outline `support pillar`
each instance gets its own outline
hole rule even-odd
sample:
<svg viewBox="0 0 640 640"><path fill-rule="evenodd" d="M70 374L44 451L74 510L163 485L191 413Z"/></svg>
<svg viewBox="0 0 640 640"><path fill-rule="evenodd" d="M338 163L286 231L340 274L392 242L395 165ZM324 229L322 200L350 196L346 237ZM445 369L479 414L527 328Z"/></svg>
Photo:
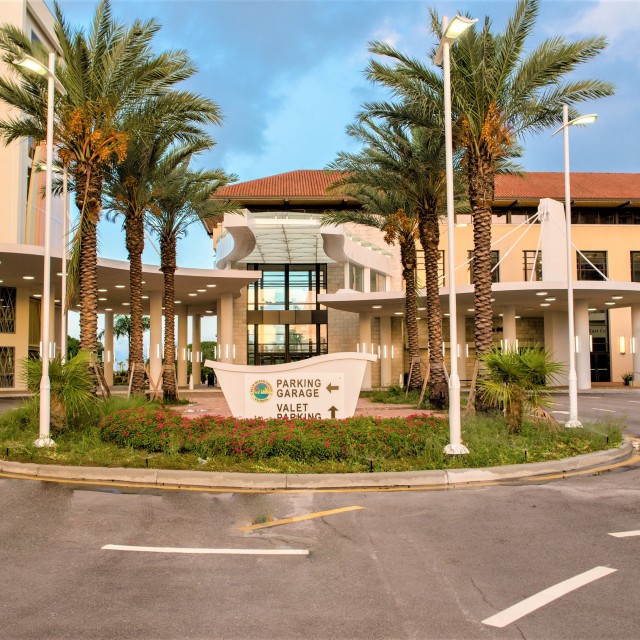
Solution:
<svg viewBox="0 0 640 640"><path fill-rule="evenodd" d="M503 307L503 349L514 349L515 347L517 337L516 324L516 311L514 305Z"/></svg>
<svg viewBox="0 0 640 640"><path fill-rule="evenodd" d="M193 314L191 322L192 346L192 381L195 386L201 384L201 364L202 360L201 355L201 320L202 316L199 314Z"/></svg>
<svg viewBox="0 0 640 640"><path fill-rule="evenodd" d="M112 310L104 314L105 321L104 344L104 358L103 356L104 374L106 383L110 388L114 383L114 362L115 358L114 347L114 314Z"/></svg>
<svg viewBox="0 0 640 640"><path fill-rule="evenodd" d="M233 295L230 293L226 293L221 296L218 307L218 360L222 362L233 362Z"/></svg>
<svg viewBox="0 0 640 640"><path fill-rule="evenodd" d="M634 375L633 382L634 386L640 386L640 304L635 304L631 306L632 326L632 334L631 348L633 359L633 369Z"/></svg>
<svg viewBox="0 0 640 640"><path fill-rule="evenodd" d="M178 325L177 335L178 339L177 358L177 375L178 385L183 387L188 384L187 375L188 368L187 363L188 326L187 325L188 320L187 307L184 305L179 305L177 313Z"/></svg>
<svg viewBox="0 0 640 640"><path fill-rule="evenodd" d="M154 385L157 385L160 389L162 386L162 362L163 358L162 333L162 292L150 292L149 296L150 310L150 317L149 372Z"/></svg>
<svg viewBox="0 0 640 640"><path fill-rule="evenodd" d="M591 389L591 371L589 341L589 321L588 300L574 300L574 312L576 340L576 361L577 389L582 390Z"/></svg>
<svg viewBox="0 0 640 640"><path fill-rule="evenodd" d="M367 313L359 313L359 350L363 353L373 353L371 341L371 314ZM362 384L362 389L371 389L371 382L372 378L371 369L371 362L367 362Z"/></svg>
<svg viewBox="0 0 640 640"><path fill-rule="evenodd" d="M391 324L391 317L380 317L380 332L381 354L380 368L381 374L381 387L388 387L392 385L392 370L391 347L392 343Z"/></svg>

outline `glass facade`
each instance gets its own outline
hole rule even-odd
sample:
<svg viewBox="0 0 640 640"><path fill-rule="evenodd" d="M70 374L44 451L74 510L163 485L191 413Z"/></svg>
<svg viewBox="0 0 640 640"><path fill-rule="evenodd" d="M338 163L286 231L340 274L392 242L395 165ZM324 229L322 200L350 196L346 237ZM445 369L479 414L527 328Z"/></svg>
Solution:
<svg viewBox="0 0 640 640"><path fill-rule="evenodd" d="M631 251L631 282L640 282L640 251Z"/></svg>
<svg viewBox="0 0 640 640"><path fill-rule="evenodd" d="M583 251L577 254L577 280L589 280L593 281L604 280L608 276L607 263L607 251Z"/></svg>
<svg viewBox="0 0 640 640"><path fill-rule="evenodd" d="M542 252L533 250L523 250L523 261L524 281L542 281Z"/></svg>
<svg viewBox="0 0 640 640"><path fill-rule="evenodd" d="M248 287L248 348L247 363L257 365L280 364L328 353L327 336L327 311L318 301L318 295L326 293L327 271L326 264L257 265L248 265L249 269L262 272L262 278Z"/></svg>

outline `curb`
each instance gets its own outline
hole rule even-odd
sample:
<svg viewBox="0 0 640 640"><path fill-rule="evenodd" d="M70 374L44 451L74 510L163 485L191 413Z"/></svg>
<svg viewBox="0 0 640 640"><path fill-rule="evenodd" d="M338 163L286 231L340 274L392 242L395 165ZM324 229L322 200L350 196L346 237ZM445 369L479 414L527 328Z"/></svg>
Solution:
<svg viewBox="0 0 640 640"><path fill-rule="evenodd" d="M258 474L148 469L108 468L104 467L77 467L13 462L0 460L0 472L45 480L58 480L113 483L127 483L133 485L154 485L160 487L186 487L207 489L282 490L360 489L403 488L442 488L480 483L512 480L579 471L602 465L609 465L628 460L634 452L634 446L628 441L618 448L552 461L482 468L423 471L360 473L346 474Z"/></svg>

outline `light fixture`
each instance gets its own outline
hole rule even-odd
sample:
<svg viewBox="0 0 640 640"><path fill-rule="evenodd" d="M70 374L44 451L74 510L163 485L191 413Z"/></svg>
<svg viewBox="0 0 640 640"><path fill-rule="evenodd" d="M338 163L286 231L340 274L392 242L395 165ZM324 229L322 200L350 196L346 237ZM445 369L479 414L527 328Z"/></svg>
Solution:
<svg viewBox="0 0 640 640"><path fill-rule="evenodd" d="M381 309L382 307L382 305L372 305L372 308L375 309Z"/></svg>
<svg viewBox="0 0 640 640"><path fill-rule="evenodd" d="M556 300L556 298L554 297L549 297L544 299L546 300L544 301L551 302Z"/></svg>
<svg viewBox="0 0 640 640"><path fill-rule="evenodd" d="M176 300L175 299L174 304L181 304L181 301L180 300Z"/></svg>
<svg viewBox="0 0 640 640"><path fill-rule="evenodd" d="M149 296L147 295L142 295L141 298L144 299L149 299Z"/></svg>
<svg viewBox="0 0 640 640"><path fill-rule="evenodd" d="M394 315L399 316L405 315L402 313L404 312L395 312Z"/></svg>
<svg viewBox="0 0 640 640"><path fill-rule="evenodd" d="M516 321L517 319L521 319L521 316L520 315L516 315L515 317Z"/></svg>
<svg viewBox="0 0 640 640"><path fill-rule="evenodd" d="M99 296L98 301L107 301L107 298L105 297L100 297Z"/></svg>
<svg viewBox="0 0 640 640"><path fill-rule="evenodd" d="M619 335L619 351L622 356L626 353L626 345L625 336L621 335L620 337Z"/></svg>
<svg viewBox="0 0 640 640"><path fill-rule="evenodd" d="M597 308L591 307L587 309L589 310L587 311L592 312L596 312L597 310Z"/></svg>
<svg viewBox="0 0 640 640"><path fill-rule="evenodd" d="M197 289L197 292L203 293L201 292L206 292L206 289Z"/></svg>
<svg viewBox="0 0 640 640"><path fill-rule="evenodd" d="M125 306L130 306L130 303L128 302L123 302L122 305Z"/></svg>
<svg viewBox="0 0 640 640"><path fill-rule="evenodd" d="M632 336L630 339L630 350L632 354L635 354L636 352L636 342L635 337Z"/></svg>
<svg viewBox="0 0 640 640"><path fill-rule="evenodd" d="M34 294L33 297L36 298L41 298L42 296L42 294Z"/></svg>
<svg viewBox="0 0 640 640"><path fill-rule="evenodd" d="M479 20L477 19L471 19L458 15L456 15L451 21L446 28L443 29L443 38L450 41L454 41L456 39L469 28Z"/></svg>
<svg viewBox="0 0 640 640"><path fill-rule="evenodd" d="M605 305L609 306L613 306L617 303L611 301L607 301L606 303L605 301Z"/></svg>
<svg viewBox="0 0 640 640"><path fill-rule="evenodd" d="M550 305L550 303L546 302L544 303L540 303L540 306L543 307L549 307Z"/></svg>
<svg viewBox="0 0 640 640"><path fill-rule="evenodd" d="M467 308L467 312L471 312L472 313L474 312L474 308Z"/></svg>
<svg viewBox="0 0 640 640"><path fill-rule="evenodd" d="M619 300L623 299L623 296L619 295L614 295L616 296L612 296L612 300Z"/></svg>
<svg viewBox="0 0 640 640"><path fill-rule="evenodd" d="M207 288L214 288L218 285L214 284L206 284Z"/></svg>
<svg viewBox="0 0 640 640"><path fill-rule="evenodd" d="M426 311L426 307L418 307L418 311Z"/></svg>
<svg viewBox="0 0 640 640"><path fill-rule="evenodd" d="M100 293L105 293L109 290L104 288L103 288L96 290Z"/></svg>
<svg viewBox="0 0 640 640"><path fill-rule="evenodd" d="M34 276L23 276L23 279L28 280L34 280Z"/></svg>
<svg viewBox="0 0 640 640"><path fill-rule="evenodd" d="M208 314L212 314L214 312L211 310L206 310L205 312Z"/></svg>
<svg viewBox="0 0 640 640"><path fill-rule="evenodd" d="M120 289L124 289L125 287L125 285L115 285L115 288Z"/></svg>
<svg viewBox="0 0 640 640"><path fill-rule="evenodd" d="M106 313L107 312L110 312L114 310L111 308L105 308Z"/></svg>
<svg viewBox="0 0 640 640"><path fill-rule="evenodd" d="M538 291L540 292L536 292L536 296L547 296L548 294L548 292L544 291Z"/></svg>
<svg viewBox="0 0 640 640"><path fill-rule="evenodd" d="M197 297L197 293L189 293L188 296L193 297Z"/></svg>

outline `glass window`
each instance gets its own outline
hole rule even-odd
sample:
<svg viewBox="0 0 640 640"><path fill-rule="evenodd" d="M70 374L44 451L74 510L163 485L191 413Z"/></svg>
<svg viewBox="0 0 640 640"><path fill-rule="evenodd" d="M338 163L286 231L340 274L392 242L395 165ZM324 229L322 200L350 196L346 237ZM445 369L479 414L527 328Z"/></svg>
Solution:
<svg viewBox="0 0 640 640"><path fill-rule="evenodd" d="M523 250L524 281L542 281L542 252L533 250ZM534 266L534 260L535 262L535 269Z"/></svg>
<svg viewBox="0 0 640 640"><path fill-rule="evenodd" d="M499 276L499 251L491 251L491 282L496 283L500 281ZM468 253L468 257L471 261L469 264L469 269L470 283L474 284L473 258L474 253L471 249Z"/></svg>
<svg viewBox="0 0 640 640"><path fill-rule="evenodd" d="M364 292L364 270L361 266L349 263L349 288L356 291Z"/></svg>
<svg viewBox="0 0 640 640"><path fill-rule="evenodd" d="M14 387L15 377L15 347L0 347L0 388L10 388Z"/></svg>
<svg viewBox="0 0 640 640"><path fill-rule="evenodd" d="M577 253L577 280L603 280L608 276L607 265L607 251L583 251Z"/></svg>
<svg viewBox="0 0 640 640"><path fill-rule="evenodd" d="M0 287L0 333L15 333L16 311L16 289L11 287Z"/></svg>
<svg viewBox="0 0 640 640"><path fill-rule="evenodd" d="M640 282L640 252L632 251L631 254L631 282Z"/></svg>
<svg viewBox="0 0 640 640"><path fill-rule="evenodd" d="M386 277L381 273L371 269L370 274L370 292L382 292L386 290Z"/></svg>

